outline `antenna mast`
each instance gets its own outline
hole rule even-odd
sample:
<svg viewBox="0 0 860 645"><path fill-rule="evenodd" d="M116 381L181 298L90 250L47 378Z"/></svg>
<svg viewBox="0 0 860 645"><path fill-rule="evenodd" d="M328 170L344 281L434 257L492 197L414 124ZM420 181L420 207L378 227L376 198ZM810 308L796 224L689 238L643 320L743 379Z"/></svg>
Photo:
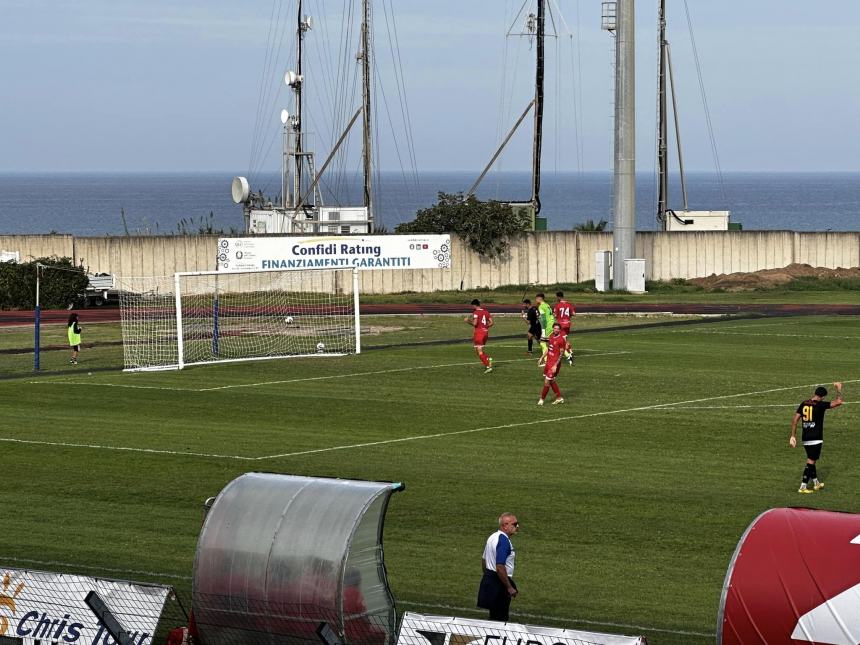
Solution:
<svg viewBox="0 0 860 645"><path fill-rule="evenodd" d="M536 215L541 212L540 191L540 180L541 164L544 76L545 12L545 0L538 0L536 28L537 49L536 54L534 131L533 140L532 171L532 202L534 206Z"/></svg>
<svg viewBox="0 0 860 645"><path fill-rule="evenodd" d="M666 44L665 0L660 0L658 12L658 50L659 54L658 77L658 136L657 153L658 175L658 191L657 218L665 231L667 226L666 217L666 212L668 208L668 162L666 80Z"/></svg>
<svg viewBox="0 0 860 645"><path fill-rule="evenodd" d="M302 193L302 170L303 160L302 155L303 151L302 130L303 125L302 121L303 117L302 111L303 105L302 87L303 79L303 63L302 59L304 34L309 28L307 21L303 21L302 14L303 5L302 0L297 1L297 21L296 44L297 51L296 66L296 79L291 85L295 93L295 113L293 125L295 142L294 157L296 167L294 177L294 195L297 200Z"/></svg>
<svg viewBox="0 0 860 645"><path fill-rule="evenodd" d="M670 46L666 37L665 0L660 0L658 19L659 23L659 65L658 88L658 193L657 218L662 224L664 231L668 226L668 214L671 210L668 203L669 198L668 181L668 137L667 72L668 66L668 84L672 94L672 105L680 178L681 189L684 211L688 210L688 204L677 105L672 67Z"/></svg>
<svg viewBox="0 0 860 645"><path fill-rule="evenodd" d="M363 19L361 29L362 90L363 98L363 162L364 184L364 205L367 210L367 234L373 233L372 174L371 107L370 84L370 0L363 0Z"/></svg>

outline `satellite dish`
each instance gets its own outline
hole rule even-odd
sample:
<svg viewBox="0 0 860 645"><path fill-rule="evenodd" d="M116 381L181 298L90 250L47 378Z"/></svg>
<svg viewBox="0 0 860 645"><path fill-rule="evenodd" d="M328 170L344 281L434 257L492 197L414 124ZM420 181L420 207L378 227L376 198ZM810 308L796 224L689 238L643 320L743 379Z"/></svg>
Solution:
<svg viewBox="0 0 860 645"><path fill-rule="evenodd" d="M238 204L247 202L250 194L250 186L248 180L244 177L238 176L233 178L231 188L233 202Z"/></svg>
<svg viewBox="0 0 860 645"><path fill-rule="evenodd" d="M281 124L286 125L288 121L290 116L288 110L284 109L282 109L280 115Z"/></svg>
<svg viewBox="0 0 860 645"><path fill-rule="evenodd" d="M295 72L291 70L286 73L284 79L286 86L294 87L297 81L298 77Z"/></svg>

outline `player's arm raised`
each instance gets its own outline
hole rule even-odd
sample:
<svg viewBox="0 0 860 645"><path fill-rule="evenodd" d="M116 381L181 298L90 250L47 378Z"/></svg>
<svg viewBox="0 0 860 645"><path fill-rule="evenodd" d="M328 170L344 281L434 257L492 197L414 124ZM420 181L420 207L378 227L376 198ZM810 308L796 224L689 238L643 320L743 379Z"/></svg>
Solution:
<svg viewBox="0 0 860 645"><path fill-rule="evenodd" d="M843 385L841 382L835 382L834 385L836 389L836 396L834 400L830 404L830 409L841 406L844 402L842 389Z"/></svg>
<svg viewBox="0 0 860 645"><path fill-rule="evenodd" d="M795 413L791 423L791 434L789 440L789 445L793 448L795 448L797 444L796 434L797 424L801 417L800 413Z"/></svg>

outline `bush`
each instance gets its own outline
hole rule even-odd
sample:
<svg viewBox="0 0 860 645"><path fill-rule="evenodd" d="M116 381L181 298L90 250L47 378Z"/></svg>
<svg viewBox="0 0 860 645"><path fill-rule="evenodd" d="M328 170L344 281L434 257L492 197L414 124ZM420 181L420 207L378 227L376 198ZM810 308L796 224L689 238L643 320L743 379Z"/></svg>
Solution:
<svg viewBox="0 0 860 645"><path fill-rule="evenodd" d="M472 195L465 197L462 193L450 194L439 192L438 203L432 207L418 211L415 220L395 226L395 233L456 233L478 254L491 258L499 257L507 251L510 237L530 229L531 223L528 216L523 210L513 209L510 205L494 200L480 201Z"/></svg>
<svg viewBox="0 0 860 645"><path fill-rule="evenodd" d="M71 258L43 257L26 263L0 262L0 309L35 309L36 275L37 264L46 265L41 271L40 282L40 308L49 309L66 308L69 304L75 302L79 294L85 291L88 279L83 269L73 265Z"/></svg>

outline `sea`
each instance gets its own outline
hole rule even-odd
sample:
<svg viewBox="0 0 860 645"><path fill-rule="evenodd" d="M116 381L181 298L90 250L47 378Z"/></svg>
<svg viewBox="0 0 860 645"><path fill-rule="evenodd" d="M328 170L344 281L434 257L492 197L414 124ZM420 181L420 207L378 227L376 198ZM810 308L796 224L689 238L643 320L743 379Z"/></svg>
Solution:
<svg viewBox="0 0 860 645"><path fill-rule="evenodd" d="M210 230L217 233L242 234L242 209L231 200L231 181L236 172L158 173L118 173L72 172L68 173L0 173L0 235L62 233L80 236L166 235ZM732 222L740 223L745 230L860 231L860 172L793 172L789 173L727 172L721 173L689 173L685 180L690 210L730 210ZM609 231L612 224L612 174L608 172L544 172L541 182L542 216L546 216L548 230L569 230L589 220L607 220ZM468 191L479 172L421 172L417 174L382 172L374 176L374 198L377 223L393 233L395 225L413 220L418 211L434 205L439 192L454 193ZM530 173L509 171L488 174L476 194L482 199L527 201L530 196ZM656 217L656 176L641 174L636 177L636 228L643 231L660 230ZM326 205L355 205L361 203L361 178L352 174L324 188L323 198ZM252 187L276 199L280 189L279 175L275 172L252 177ZM674 176L670 188L670 206L675 209L684 208L678 177Z"/></svg>

